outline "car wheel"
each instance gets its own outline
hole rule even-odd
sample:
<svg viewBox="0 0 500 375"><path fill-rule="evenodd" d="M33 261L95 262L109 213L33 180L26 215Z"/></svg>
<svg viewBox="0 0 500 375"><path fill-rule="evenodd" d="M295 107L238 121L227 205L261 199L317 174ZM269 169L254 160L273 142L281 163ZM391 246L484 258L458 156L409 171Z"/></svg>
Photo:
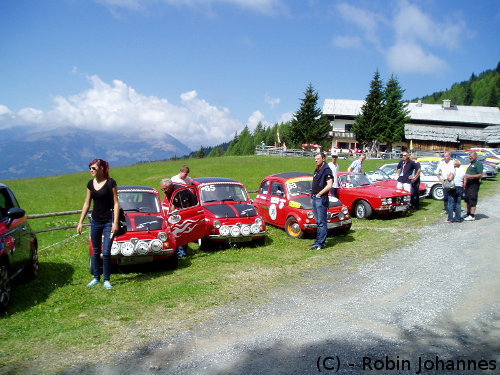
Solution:
<svg viewBox="0 0 500 375"><path fill-rule="evenodd" d="M9 277L9 273L7 264L1 263L0 266L0 312L6 309L10 301L11 289Z"/></svg>
<svg viewBox="0 0 500 375"><path fill-rule="evenodd" d="M443 188L441 184L437 184L432 187L430 195L431 195L433 199L438 200L443 200L444 198L444 192Z"/></svg>
<svg viewBox="0 0 500 375"><path fill-rule="evenodd" d="M356 202L355 209L355 216L359 219L365 219L371 216L373 211L372 208L369 203L363 200Z"/></svg>
<svg viewBox="0 0 500 375"><path fill-rule="evenodd" d="M304 235L304 231L301 229L299 224L295 217L291 216L287 219L285 226L286 233L291 237L294 238L302 238Z"/></svg>
<svg viewBox="0 0 500 375"><path fill-rule="evenodd" d="M37 277L39 273L39 261L38 250L36 246L35 245L31 259L30 264L29 262L28 267L26 270L26 275L29 279L33 279Z"/></svg>

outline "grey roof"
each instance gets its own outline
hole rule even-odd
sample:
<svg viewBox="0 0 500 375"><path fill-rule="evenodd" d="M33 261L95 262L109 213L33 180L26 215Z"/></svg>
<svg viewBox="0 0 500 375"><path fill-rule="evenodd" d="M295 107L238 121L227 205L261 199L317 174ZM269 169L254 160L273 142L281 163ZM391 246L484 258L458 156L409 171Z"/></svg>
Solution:
<svg viewBox="0 0 500 375"><path fill-rule="evenodd" d="M496 125L500 125L500 112L498 107L466 106L452 106L449 108L445 108L440 104L409 103L408 108L410 112L409 116L415 121L441 122L471 124ZM361 108L365 101L361 100L335 99L325 99L323 110L324 115L355 116L361 113Z"/></svg>
<svg viewBox="0 0 500 375"><path fill-rule="evenodd" d="M462 140L475 141L483 141L484 139L483 129L479 128L465 127L448 127L432 125L427 125L405 124L405 136L407 139L420 140L432 140L436 141L457 143ZM493 127L500 129L499 125Z"/></svg>
<svg viewBox="0 0 500 375"><path fill-rule="evenodd" d="M488 144L496 144L500 143L500 126L488 126L483 130L484 136L485 134L485 139Z"/></svg>

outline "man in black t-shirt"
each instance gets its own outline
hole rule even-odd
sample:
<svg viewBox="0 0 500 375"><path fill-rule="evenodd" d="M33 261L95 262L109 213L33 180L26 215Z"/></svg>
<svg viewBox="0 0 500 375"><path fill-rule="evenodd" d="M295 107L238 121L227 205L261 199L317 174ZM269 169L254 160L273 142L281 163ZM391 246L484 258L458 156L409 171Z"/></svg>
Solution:
<svg viewBox="0 0 500 375"><path fill-rule="evenodd" d="M329 201L328 194L333 184L333 175L331 170L326 161L326 157L324 153L317 153L315 156L316 167L312 183L312 196L311 196L314 213L317 225L317 238L311 249L314 250L324 249L328 230L327 225L327 212L329 205Z"/></svg>

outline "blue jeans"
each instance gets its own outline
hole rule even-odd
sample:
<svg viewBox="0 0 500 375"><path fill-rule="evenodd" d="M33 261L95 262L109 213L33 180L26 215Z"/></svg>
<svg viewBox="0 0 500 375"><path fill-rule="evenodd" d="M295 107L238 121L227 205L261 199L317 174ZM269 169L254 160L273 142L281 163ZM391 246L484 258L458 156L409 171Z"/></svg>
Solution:
<svg viewBox="0 0 500 375"><path fill-rule="evenodd" d="M103 263L103 274L105 282L110 280L111 249L112 243L110 236L112 227L112 221L103 222L91 220L91 230L90 230L92 245L93 243L94 254L91 259L93 277L99 280L101 274L100 259L101 249L102 247Z"/></svg>
<svg viewBox="0 0 500 375"><path fill-rule="evenodd" d="M448 191L448 205L447 209L448 213L448 221L461 221L461 204L462 192L463 188L459 186L456 186L455 189Z"/></svg>
<svg viewBox="0 0 500 375"><path fill-rule="evenodd" d="M449 190L447 190L443 188L443 196L444 210L448 210L448 204L449 194L450 196Z"/></svg>
<svg viewBox="0 0 500 375"><path fill-rule="evenodd" d="M317 237L314 246L325 247L325 244L328 231L327 226L327 212L329 205L328 195L325 195L319 198L315 196L312 197L313 210L317 225Z"/></svg>

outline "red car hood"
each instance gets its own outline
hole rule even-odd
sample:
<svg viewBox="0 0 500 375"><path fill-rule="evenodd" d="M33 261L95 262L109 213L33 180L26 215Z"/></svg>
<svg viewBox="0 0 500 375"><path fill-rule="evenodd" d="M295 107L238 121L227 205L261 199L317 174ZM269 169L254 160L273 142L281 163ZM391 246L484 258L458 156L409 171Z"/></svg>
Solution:
<svg viewBox="0 0 500 375"><path fill-rule="evenodd" d="M385 187L374 185L367 186L363 186L352 188L342 188L341 190L344 194L347 192L358 194L361 196L369 196L378 198L382 198L407 195L410 194L406 191L389 187Z"/></svg>

